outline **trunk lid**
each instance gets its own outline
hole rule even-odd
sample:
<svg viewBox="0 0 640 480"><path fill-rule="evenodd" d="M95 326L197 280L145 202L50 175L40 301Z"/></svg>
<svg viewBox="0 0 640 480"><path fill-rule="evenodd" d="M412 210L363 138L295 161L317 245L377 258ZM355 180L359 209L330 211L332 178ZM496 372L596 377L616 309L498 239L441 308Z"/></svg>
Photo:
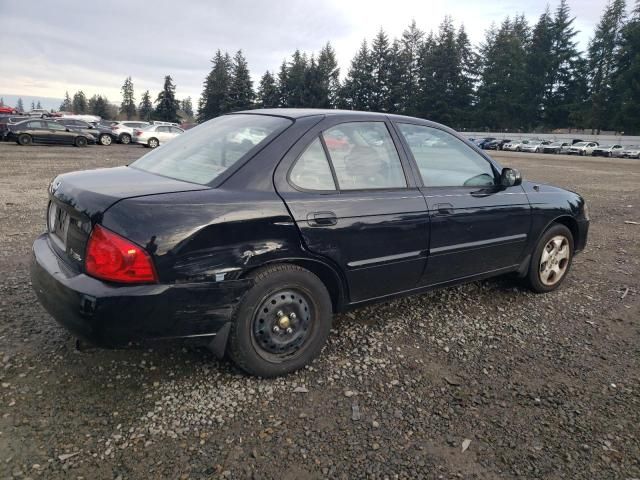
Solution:
<svg viewBox="0 0 640 480"><path fill-rule="evenodd" d="M60 257L79 270L83 268L86 245L93 225L101 222L104 212L120 200L134 197L185 191L205 190L210 187L177 180L149 173L130 167L118 167L76 172L60 175L53 180L49 189L50 200L47 213L47 227L52 245Z"/></svg>

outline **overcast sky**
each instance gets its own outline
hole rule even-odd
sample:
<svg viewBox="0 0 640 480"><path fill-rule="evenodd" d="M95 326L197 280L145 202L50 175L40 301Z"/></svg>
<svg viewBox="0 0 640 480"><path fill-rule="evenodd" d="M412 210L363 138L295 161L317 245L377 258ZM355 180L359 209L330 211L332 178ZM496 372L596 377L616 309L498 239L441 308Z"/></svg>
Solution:
<svg viewBox="0 0 640 480"><path fill-rule="evenodd" d="M343 77L362 39L371 39L381 27L392 37L399 36L413 18L422 30L436 29L445 15L450 14L457 25L464 24L474 44L479 43L492 22L499 23L504 17L523 12L532 24L544 10L545 2L533 0L455 0L385 1L363 0L317 0L313 2L288 0L246 0L218 1L196 0L146 1L0 0L1 30L0 95L14 95L61 98L67 90L71 93L81 88L88 97L96 93L106 95L111 101L120 102L120 88L126 76L132 75L137 101L144 90L149 89L155 97L167 73L175 79L179 99L191 95L195 105L215 50L244 51L255 81L266 70L277 70L281 62L297 48L307 52L318 51L328 40L336 48ZM575 22L580 47L584 49L605 5L606 0L569 0Z"/></svg>

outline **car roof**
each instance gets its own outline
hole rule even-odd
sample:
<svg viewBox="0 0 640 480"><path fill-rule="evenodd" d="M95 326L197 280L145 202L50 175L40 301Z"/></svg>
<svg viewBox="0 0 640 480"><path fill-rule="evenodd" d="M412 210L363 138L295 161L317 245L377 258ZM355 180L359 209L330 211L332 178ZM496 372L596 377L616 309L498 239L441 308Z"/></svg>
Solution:
<svg viewBox="0 0 640 480"><path fill-rule="evenodd" d="M257 114L279 116L291 119L295 119L314 116L351 116L355 117L360 116L374 117L378 116L382 119L388 117L395 120L408 119L425 121L425 119L381 112L375 112L352 110L330 109L293 108L292 108L269 108L263 109L244 110L231 113L234 114Z"/></svg>

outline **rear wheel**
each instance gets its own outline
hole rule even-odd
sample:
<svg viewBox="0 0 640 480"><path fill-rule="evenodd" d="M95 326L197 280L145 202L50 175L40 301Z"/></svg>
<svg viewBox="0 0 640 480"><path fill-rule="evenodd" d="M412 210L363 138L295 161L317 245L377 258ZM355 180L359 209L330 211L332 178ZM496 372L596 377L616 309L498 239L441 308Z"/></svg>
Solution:
<svg viewBox="0 0 640 480"><path fill-rule="evenodd" d="M112 138L110 135L106 134L102 134L101 136L100 134L99 140L100 144L104 146L108 146L112 144Z"/></svg>
<svg viewBox="0 0 640 480"><path fill-rule="evenodd" d="M276 265L261 269L253 275L254 285L239 302L234 312L229 340L229 355L236 365L249 374L264 377L274 377L294 371L303 367L319 354L328 336L331 325L332 308L329 293L320 279L312 273L296 265Z"/></svg>
<svg viewBox="0 0 640 480"><path fill-rule="evenodd" d="M86 147L88 142L86 141L88 140L84 137L77 137L74 142L74 145L77 147Z"/></svg>
<svg viewBox="0 0 640 480"><path fill-rule="evenodd" d="M153 149L154 148L158 147L159 143L158 139L154 138L150 138L147 143L148 147Z"/></svg>
<svg viewBox="0 0 640 480"><path fill-rule="evenodd" d="M24 133L19 135L17 139L17 143L24 146L29 145L31 145L33 141L31 136L28 134L24 134Z"/></svg>
<svg viewBox="0 0 640 480"><path fill-rule="evenodd" d="M131 137L129 134L125 133L119 137L119 139L120 143L125 144L129 144L131 141Z"/></svg>
<svg viewBox="0 0 640 480"><path fill-rule="evenodd" d="M571 266L573 255L573 237L570 230L564 225L560 224L553 224L542 236L532 256L527 279L530 287L534 291L540 293L544 293L552 291L559 287L565 278Z"/></svg>

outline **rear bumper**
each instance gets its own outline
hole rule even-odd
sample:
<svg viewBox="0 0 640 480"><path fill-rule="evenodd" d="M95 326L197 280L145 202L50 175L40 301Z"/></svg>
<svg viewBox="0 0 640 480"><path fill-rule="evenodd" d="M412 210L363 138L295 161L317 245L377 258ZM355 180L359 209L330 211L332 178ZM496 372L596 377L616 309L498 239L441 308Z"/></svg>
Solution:
<svg viewBox="0 0 640 480"><path fill-rule="evenodd" d="M99 346L112 347L143 339L212 336L221 330L228 332L228 327L224 328L231 318L233 308L239 299L251 286L250 280L236 280L217 282L124 286L109 284L73 270L51 249L47 233L34 240L30 272L32 284L39 301L55 320L75 335Z"/></svg>

